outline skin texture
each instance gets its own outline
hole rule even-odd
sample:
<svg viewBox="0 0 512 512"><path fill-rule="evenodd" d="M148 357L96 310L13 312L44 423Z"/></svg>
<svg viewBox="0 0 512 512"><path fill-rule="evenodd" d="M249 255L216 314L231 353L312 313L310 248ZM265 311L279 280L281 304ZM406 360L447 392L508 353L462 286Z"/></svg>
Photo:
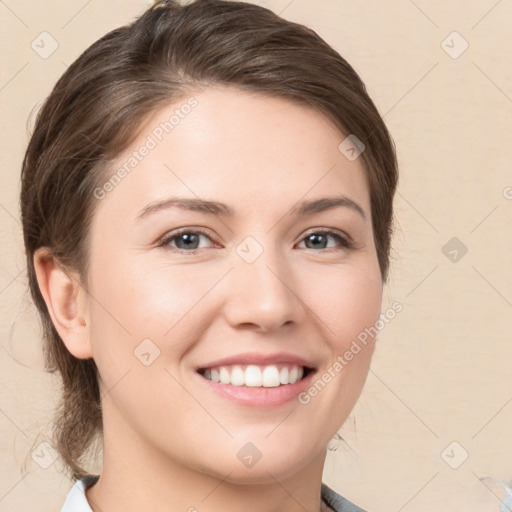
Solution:
<svg viewBox="0 0 512 512"><path fill-rule="evenodd" d="M191 509L216 511L271 511L320 510L320 488L327 444L345 420L359 397L367 375L374 347L370 341L307 405L294 399L278 407L252 407L231 401L211 391L194 369L209 362L243 352L264 353L288 352L313 361L319 378L347 350L357 335L379 319L382 295L382 282L373 238L369 191L362 158L350 162L337 148L345 137L318 111L285 100L218 86L192 94L198 103L103 199L98 199L91 229L91 252L87 294L74 273L66 273L41 249L35 256L38 279L54 323L69 351L78 358L93 357L100 371L104 430L104 453L102 477L86 494L93 511L181 511ZM236 212L232 218L173 208L164 209L136 221L137 214L150 203L171 197L200 198L224 202ZM366 219L346 206L299 218L289 212L300 201L342 194L350 198L364 210ZM154 113L141 128L138 138L107 173L107 180L179 106L185 103L189 96ZM204 231L193 255L180 237L159 247L164 236L180 228ZM316 247L307 236L329 228L351 238L356 246L349 250L330 235ZM250 441L263 455L251 468L242 463L236 453ZM236 250L248 236L250 252L259 246L263 251L253 263L246 262ZM145 338L150 355L151 364L145 365L133 353Z"/></svg>

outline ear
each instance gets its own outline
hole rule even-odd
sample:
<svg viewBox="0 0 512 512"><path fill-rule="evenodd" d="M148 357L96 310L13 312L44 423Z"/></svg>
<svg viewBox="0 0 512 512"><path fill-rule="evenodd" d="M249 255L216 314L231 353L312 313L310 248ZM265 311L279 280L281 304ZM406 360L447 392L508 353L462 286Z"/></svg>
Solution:
<svg viewBox="0 0 512 512"><path fill-rule="evenodd" d="M78 273L63 269L47 247L41 247L36 250L33 257L35 272L41 293L44 299L52 321L56 329L68 350L74 356L81 359L92 358L93 354L89 333L90 323L88 314L89 310L88 296L80 282Z"/></svg>

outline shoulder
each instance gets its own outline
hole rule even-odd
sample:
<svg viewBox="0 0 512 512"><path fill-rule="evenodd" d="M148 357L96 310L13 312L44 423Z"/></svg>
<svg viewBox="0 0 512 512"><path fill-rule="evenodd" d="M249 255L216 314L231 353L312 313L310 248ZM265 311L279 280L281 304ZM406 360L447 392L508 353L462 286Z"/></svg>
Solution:
<svg viewBox="0 0 512 512"><path fill-rule="evenodd" d="M93 512L88 502L85 494L85 490L96 482L100 475L87 475L81 479L77 480L69 491L64 504L60 512Z"/></svg>
<svg viewBox="0 0 512 512"><path fill-rule="evenodd" d="M367 512L337 493L333 490L329 488L326 484L322 483L321 492L321 496L323 501L331 508L336 512Z"/></svg>

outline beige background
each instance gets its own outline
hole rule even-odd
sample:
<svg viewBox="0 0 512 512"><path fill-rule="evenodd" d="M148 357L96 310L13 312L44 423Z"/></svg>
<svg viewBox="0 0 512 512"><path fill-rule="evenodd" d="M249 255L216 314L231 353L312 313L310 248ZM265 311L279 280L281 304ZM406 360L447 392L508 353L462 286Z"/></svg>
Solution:
<svg viewBox="0 0 512 512"><path fill-rule="evenodd" d="M505 491L491 480L478 480L485 475L501 480L512 480L512 343L510 332L512 313L512 167L512 39L510 35L512 0L397 0L378 2L374 0L269 0L257 2L292 20L309 25L338 50L360 73L396 141L402 173L396 203L397 230L391 275L383 310L396 299L404 308L382 331L365 389L355 409L340 432L347 442L328 454L324 482L371 512L498 511ZM27 290L18 203L20 161L28 139L27 119L69 64L94 41L108 31L133 19L146 8L146 0L1 0L0 5L1 32L0 101L2 110L0 188L1 263L0 268L0 332L1 336L0 447L0 511L59 511L71 484L62 474L58 460L45 469L30 457L32 445L43 442L57 381L45 373L40 350L39 327ZM32 41L49 51L52 44L46 32L59 44L55 52L43 59L31 46ZM42 445L38 450L44 465L51 463ZM444 246L454 236L459 247ZM461 244L468 248L461 258Z"/></svg>

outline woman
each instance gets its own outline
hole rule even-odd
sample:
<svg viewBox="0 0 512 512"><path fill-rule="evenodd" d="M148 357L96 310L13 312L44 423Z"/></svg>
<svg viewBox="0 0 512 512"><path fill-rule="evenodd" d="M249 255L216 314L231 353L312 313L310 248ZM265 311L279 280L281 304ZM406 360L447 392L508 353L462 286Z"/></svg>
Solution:
<svg viewBox="0 0 512 512"><path fill-rule="evenodd" d="M41 109L23 162L21 208L31 292L43 320L47 366L62 375L63 397L55 418L54 445L75 481L62 512L217 510L278 511L363 510L321 483L327 445L348 416L360 394L369 369L382 296L382 288L387 279L397 167L393 143L360 78L347 62L314 32L256 5L218 0L198 0L185 6L160 0L132 24L110 32L85 51L66 71ZM89 474L85 464L99 441L104 449L101 475Z"/></svg>

